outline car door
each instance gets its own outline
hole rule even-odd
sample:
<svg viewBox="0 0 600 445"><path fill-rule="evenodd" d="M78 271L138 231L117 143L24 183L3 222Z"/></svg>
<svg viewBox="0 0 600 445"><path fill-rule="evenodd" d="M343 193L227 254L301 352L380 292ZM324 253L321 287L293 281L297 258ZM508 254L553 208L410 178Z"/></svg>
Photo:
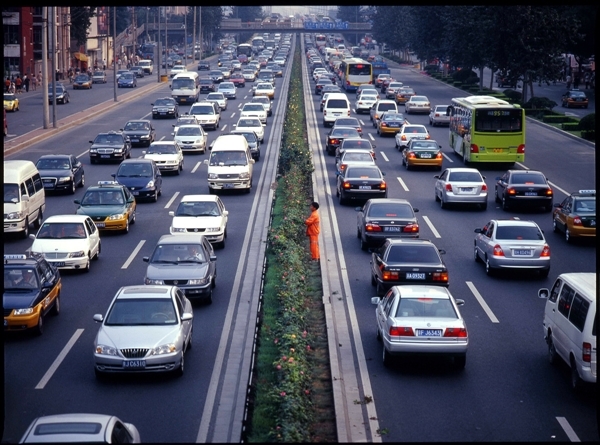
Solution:
<svg viewBox="0 0 600 445"><path fill-rule="evenodd" d="M504 193L507 186L507 183L509 179L509 175L508 172L497 178L496 189L496 197L500 199L501 199Z"/></svg>
<svg viewBox="0 0 600 445"><path fill-rule="evenodd" d="M377 308L378 310L377 317L378 327L380 330L381 336L389 341L389 326L391 322L390 317L390 313L396 299L395 291L391 288L385 295L380 303Z"/></svg>
<svg viewBox="0 0 600 445"><path fill-rule="evenodd" d="M485 261L485 257L488 252L490 248L491 242L491 237L493 233L494 227L494 223L490 220L483 228L481 232L477 234L476 239L476 246L478 256Z"/></svg>
<svg viewBox="0 0 600 445"><path fill-rule="evenodd" d="M561 227L563 231L567 228L568 217L572 210L572 197L568 196L561 204L557 212L555 213L554 218L557 224L557 226Z"/></svg>
<svg viewBox="0 0 600 445"><path fill-rule="evenodd" d="M442 197L443 196L443 192L445 188L445 184L447 180L448 176L448 170L446 169L437 179L435 185L435 190L436 196Z"/></svg>
<svg viewBox="0 0 600 445"><path fill-rule="evenodd" d="M125 196L126 207L126 211L128 215L129 222L131 223L135 217L136 205L135 197L133 196L127 187L123 187L123 192Z"/></svg>
<svg viewBox="0 0 600 445"><path fill-rule="evenodd" d="M82 177L83 179L83 166L81 162L76 158L72 155L70 155L70 161L73 174L73 180L76 185L82 184L83 182Z"/></svg>
<svg viewBox="0 0 600 445"><path fill-rule="evenodd" d="M160 171L160 170L155 162L152 162L153 174L154 179L155 183L157 186L157 190L162 191L162 175ZM177 148L179 154L182 158L182 153L180 148L178 144L174 144Z"/></svg>
<svg viewBox="0 0 600 445"><path fill-rule="evenodd" d="M565 282L561 290L557 301L554 328L552 336L556 350L563 359L569 364L569 336L571 328L569 318L569 316L575 295L575 290Z"/></svg>
<svg viewBox="0 0 600 445"><path fill-rule="evenodd" d="M185 321L181 321L181 317L182 317L184 313L189 313L193 314L192 306L190 301L186 297L181 289L177 288L175 295L176 304L178 308L180 318L180 322L182 325L182 334L185 339L185 343L188 343L192 334L193 322L193 318Z"/></svg>
<svg viewBox="0 0 600 445"><path fill-rule="evenodd" d="M89 217L85 219L84 224L90 240L90 244L92 256L99 255L100 251L100 239L99 232L92 220Z"/></svg>

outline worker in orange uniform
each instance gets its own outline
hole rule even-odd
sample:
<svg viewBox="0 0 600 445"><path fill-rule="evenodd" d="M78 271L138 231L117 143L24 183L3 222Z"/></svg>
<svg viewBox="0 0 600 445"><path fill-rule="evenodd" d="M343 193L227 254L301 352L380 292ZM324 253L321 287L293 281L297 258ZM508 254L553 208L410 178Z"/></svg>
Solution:
<svg viewBox="0 0 600 445"><path fill-rule="evenodd" d="M320 220L318 212L319 204L315 202L310 203L311 215L306 219L305 223L307 227L306 233L309 238L310 242L310 249L311 253L312 261L318 262L320 258L318 241L318 237L320 232Z"/></svg>

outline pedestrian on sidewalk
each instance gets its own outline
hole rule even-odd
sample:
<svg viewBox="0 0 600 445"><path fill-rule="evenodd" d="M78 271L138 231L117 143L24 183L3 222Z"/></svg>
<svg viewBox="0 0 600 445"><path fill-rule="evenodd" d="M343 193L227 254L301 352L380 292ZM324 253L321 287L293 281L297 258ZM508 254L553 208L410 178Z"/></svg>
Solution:
<svg viewBox="0 0 600 445"><path fill-rule="evenodd" d="M37 87L37 80L35 75L32 75L31 78L31 85L32 91L36 91Z"/></svg>
<svg viewBox="0 0 600 445"><path fill-rule="evenodd" d="M29 76L25 75L24 76L23 82L25 87L25 92L29 92L30 80Z"/></svg>
<svg viewBox="0 0 600 445"><path fill-rule="evenodd" d="M320 260L320 255L319 251L318 238L320 231L320 220L318 212L319 204L315 202L310 203L311 215L306 219L305 223L307 227L306 233L309 238L310 244L311 259L316 262Z"/></svg>
<svg viewBox="0 0 600 445"><path fill-rule="evenodd" d="M566 82L567 90L570 90L571 88L571 76L569 73L566 77Z"/></svg>
<svg viewBox="0 0 600 445"><path fill-rule="evenodd" d="M9 93L10 91L11 85L12 83L9 77L6 77L5 82L5 93Z"/></svg>
<svg viewBox="0 0 600 445"><path fill-rule="evenodd" d="M22 80L19 74L16 78L15 80L16 94L21 94L22 92Z"/></svg>

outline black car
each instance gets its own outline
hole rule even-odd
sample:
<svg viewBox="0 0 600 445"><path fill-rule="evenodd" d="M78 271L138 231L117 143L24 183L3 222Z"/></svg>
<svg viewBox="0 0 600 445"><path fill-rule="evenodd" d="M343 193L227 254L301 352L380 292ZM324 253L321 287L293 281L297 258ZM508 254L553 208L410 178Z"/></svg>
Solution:
<svg viewBox="0 0 600 445"><path fill-rule="evenodd" d="M324 86L327 85L333 85L333 82L327 77L320 77L317 81L315 85L315 94L316 94L320 95Z"/></svg>
<svg viewBox="0 0 600 445"><path fill-rule="evenodd" d="M155 141L156 131L151 121L147 120L129 120L121 130L125 135L129 137L132 146L150 146L151 143Z"/></svg>
<svg viewBox="0 0 600 445"><path fill-rule="evenodd" d="M431 241L418 239L388 239L384 241L383 245L372 253L371 266L371 284L377 288L377 294L382 295L394 285L436 285L448 287L449 283L448 270L441 256L445 251L436 247Z"/></svg>
<svg viewBox="0 0 600 445"><path fill-rule="evenodd" d="M357 129L353 127L345 126L338 126L332 128L329 132L327 136L326 147L325 145L326 150L329 155L334 155L337 149L346 138L360 138L361 136Z"/></svg>
<svg viewBox="0 0 600 445"><path fill-rule="evenodd" d="M211 69L210 64L210 62L206 61L201 61L198 63L197 70L200 71L205 70L209 70Z"/></svg>
<svg viewBox="0 0 600 445"><path fill-rule="evenodd" d="M41 255L4 255L4 284L3 293L4 331L23 331L29 329L33 330L37 335L42 335L44 328L43 317L49 314L58 315L60 311L60 293L62 284L59 270ZM30 309L31 313L25 312Z"/></svg>
<svg viewBox="0 0 600 445"><path fill-rule="evenodd" d="M130 71L134 73L136 77L141 78L145 77L145 75L144 68L140 66L134 66L130 68Z"/></svg>
<svg viewBox="0 0 600 445"><path fill-rule="evenodd" d="M84 169L82 164L74 155L60 154L55 155L51 154L41 156L36 163L36 167L40 173L45 191L68 191L71 195L75 193L77 187L83 187L85 183Z"/></svg>
<svg viewBox="0 0 600 445"><path fill-rule="evenodd" d="M200 93L206 93L215 92L217 88L215 82L212 78L202 78L199 80L200 88Z"/></svg>
<svg viewBox="0 0 600 445"><path fill-rule="evenodd" d="M100 133L93 141L89 141L92 145L89 150L90 162L94 164L100 161L112 161L117 160L121 161L131 157L131 143L129 137L121 132L111 131L107 133Z"/></svg>
<svg viewBox="0 0 600 445"><path fill-rule="evenodd" d="M62 83L56 83L56 103L58 104L60 103L65 104L70 102L70 97L69 93L66 89ZM53 95L52 85L49 85L48 94L48 99L50 104L52 104L54 99L54 93Z"/></svg>
<svg viewBox="0 0 600 445"><path fill-rule="evenodd" d="M215 70L210 70L209 75L209 76L212 80L215 83L219 83L223 81L224 79L223 73L221 70L217 69Z"/></svg>
<svg viewBox="0 0 600 445"><path fill-rule="evenodd" d="M417 208L413 208L409 201L404 199L392 198L384 199L370 199L361 207L355 208L358 212L357 219L357 236L360 240L360 245L362 250L366 250L370 247L380 247L387 238L419 238L419 224L415 213L419 211Z"/></svg>
<svg viewBox="0 0 600 445"><path fill-rule="evenodd" d="M496 178L495 193L495 198L496 202L501 203L503 210L507 210L513 206L522 206L530 208L543 207L546 212L551 212L553 208L553 191L544 174L538 171L528 170L509 170L501 176Z"/></svg>
<svg viewBox="0 0 600 445"><path fill-rule="evenodd" d="M365 200L373 198L387 198L387 185L384 177L384 173L376 166L349 165L342 173L337 176L337 180L336 195L339 199L339 203L343 205L349 200Z"/></svg>
<svg viewBox="0 0 600 445"><path fill-rule="evenodd" d="M152 111L152 118L155 119L160 117L169 118L175 118L175 119L179 117L179 106L176 101L176 100L171 97L157 99L154 103L150 104L153 106Z"/></svg>
<svg viewBox="0 0 600 445"><path fill-rule="evenodd" d="M147 199L156 202L158 198L162 193L162 175L155 161L151 159L136 158L127 160L121 163L116 173L111 175L116 182L127 187L136 200Z"/></svg>

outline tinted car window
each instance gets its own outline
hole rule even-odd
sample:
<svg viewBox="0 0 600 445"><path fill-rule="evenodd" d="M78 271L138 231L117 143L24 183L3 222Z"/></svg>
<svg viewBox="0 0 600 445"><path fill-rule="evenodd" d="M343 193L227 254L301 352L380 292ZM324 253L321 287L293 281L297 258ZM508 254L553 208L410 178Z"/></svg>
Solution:
<svg viewBox="0 0 600 445"><path fill-rule="evenodd" d="M348 108L348 102L342 99L329 99L327 103L327 108Z"/></svg>

